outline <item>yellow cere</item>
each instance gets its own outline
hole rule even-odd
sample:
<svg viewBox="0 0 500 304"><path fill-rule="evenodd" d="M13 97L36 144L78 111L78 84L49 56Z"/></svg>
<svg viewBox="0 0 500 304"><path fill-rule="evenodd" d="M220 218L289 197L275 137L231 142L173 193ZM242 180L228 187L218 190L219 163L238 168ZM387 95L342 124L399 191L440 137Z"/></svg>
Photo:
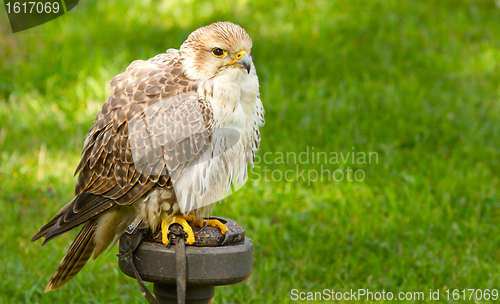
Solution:
<svg viewBox="0 0 500 304"><path fill-rule="evenodd" d="M248 54L245 50L241 50L243 51L238 52L235 57L234 60L229 63L230 64L236 64L236 61L240 60L243 56Z"/></svg>

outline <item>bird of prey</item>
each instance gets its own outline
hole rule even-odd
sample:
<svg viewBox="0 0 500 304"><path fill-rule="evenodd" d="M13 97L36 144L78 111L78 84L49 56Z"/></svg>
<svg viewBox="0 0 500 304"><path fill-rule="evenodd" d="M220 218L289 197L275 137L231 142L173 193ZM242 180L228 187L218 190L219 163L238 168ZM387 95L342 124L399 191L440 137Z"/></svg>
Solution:
<svg viewBox="0 0 500 304"><path fill-rule="evenodd" d="M231 191L246 180L248 164L253 165L254 157L260 143L259 127L264 125L264 110L260 97L258 80L252 58L252 40L243 28L230 22L219 22L194 30L178 50L171 49L148 60L133 61L125 72L114 77L110 83L112 93L94 119L95 123L87 133L81 159L75 173L79 174L75 189L75 197L56 214L30 241L45 237L44 244L63 233L83 224L82 228L47 285L45 292L57 289L76 275L92 255L96 258L114 241L113 246L131 222L140 221L154 232L161 229L163 244L168 245L169 226L174 223L180 223L188 236L187 241L190 245L196 240L189 224L218 226L223 234L227 228L220 221L204 219L216 202L228 197Z"/></svg>

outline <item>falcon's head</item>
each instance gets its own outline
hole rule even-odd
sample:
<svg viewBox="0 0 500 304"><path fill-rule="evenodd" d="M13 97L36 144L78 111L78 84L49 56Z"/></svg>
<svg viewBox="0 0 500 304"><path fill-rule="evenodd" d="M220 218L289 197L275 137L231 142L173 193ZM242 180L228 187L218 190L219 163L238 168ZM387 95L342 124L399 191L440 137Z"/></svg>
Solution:
<svg viewBox="0 0 500 304"><path fill-rule="evenodd" d="M251 55L252 41L250 37L243 28L230 22L218 22L198 29L189 35L187 39L182 45L180 49L180 54L183 66L187 77L196 80L210 79L218 76L230 74L236 74L235 76L250 74L252 70L255 75Z"/></svg>

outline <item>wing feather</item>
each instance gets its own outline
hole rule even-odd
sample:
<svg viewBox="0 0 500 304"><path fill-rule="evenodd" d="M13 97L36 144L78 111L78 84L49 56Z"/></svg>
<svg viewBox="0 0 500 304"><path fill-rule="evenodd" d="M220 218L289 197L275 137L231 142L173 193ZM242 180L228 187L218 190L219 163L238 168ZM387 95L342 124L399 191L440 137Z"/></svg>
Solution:
<svg viewBox="0 0 500 304"><path fill-rule="evenodd" d="M45 235L45 243L57 236L97 216L118 205L130 205L154 187L172 187L172 181L168 167L177 169L190 164L194 158L209 147L213 116L210 106L197 97L197 84L184 76L175 52L169 50L169 53L157 56L147 61L134 61L125 72L114 77L110 83L112 93L95 117L95 123L88 132L82 152L82 158L75 172L78 176L74 199L60 210L58 214L34 236L33 241ZM133 123L141 120L144 124L135 129ZM175 160L173 164L168 164L168 159ZM135 154L141 156L137 160Z"/></svg>

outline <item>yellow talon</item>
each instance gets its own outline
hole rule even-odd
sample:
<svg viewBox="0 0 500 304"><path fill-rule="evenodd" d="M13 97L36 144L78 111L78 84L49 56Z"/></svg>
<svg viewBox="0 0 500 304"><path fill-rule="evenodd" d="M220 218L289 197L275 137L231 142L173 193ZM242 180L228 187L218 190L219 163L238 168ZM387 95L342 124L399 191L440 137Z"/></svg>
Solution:
<svg viewBox="0 0 500 304"><path fill-rule="evenodd" d="M169 243L168 235L169 231L167 224L167 220L168 219L164 218L161 223L162 241L162 242L164 245L168 245Z"/></svg>
<svg viewBox="0 0 500 304"><path fill-rule="evenodd" d="M182 225L183 229L188 235L187 241L191 246L195 241L194 234L191 227L187 221L193 221L195 218L195 216L190 214L186 216L178 216L176 215L172 217L167 219L163 219L161 224L162 238L162 242L165 246L169 244L168 236L169 232L169 228L171 225L176 223Z"/></svg>
<svg viewBox="0 0 500 304"><path fill-rule="evenodd" d="M201 227L203 227L205 222L207 223L207 225L215 227L219 227L220 230L223 235L225 234L225 233L228 229L223 223L216 219L210 219L206 220L201 220L191 223L194 225Z"/></svg>

